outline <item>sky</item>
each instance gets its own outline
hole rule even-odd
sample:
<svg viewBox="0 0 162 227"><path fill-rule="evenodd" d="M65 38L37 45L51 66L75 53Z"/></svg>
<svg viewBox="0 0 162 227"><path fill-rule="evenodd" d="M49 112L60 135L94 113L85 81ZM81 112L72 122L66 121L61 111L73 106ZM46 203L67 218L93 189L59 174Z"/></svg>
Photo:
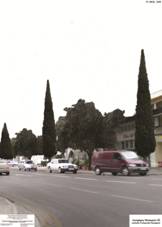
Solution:
<svg viewBox="0 0 162 227"><path fill-rule="evenodd" d="M150 88L150 93L157 91L162 89L162 3L151 3L145 0L63 0L58 1L54 0L43 1L31 0L26 1L22 0L2 0L0 3L0 133L5 121L11 138L15 136L15 133L19 132L24 128L31 129L35 135L42 135L42 129L45 92L47 79L49 78L55 118L56 122L59 117L65 115L64 107L69 107L74 104L81 98L88 102L93 101L96 107L101 113L110 112L117 108L125 111L125 116L132 116L135 112L138 74L141 48L145 51L146 64Z"/></svg>

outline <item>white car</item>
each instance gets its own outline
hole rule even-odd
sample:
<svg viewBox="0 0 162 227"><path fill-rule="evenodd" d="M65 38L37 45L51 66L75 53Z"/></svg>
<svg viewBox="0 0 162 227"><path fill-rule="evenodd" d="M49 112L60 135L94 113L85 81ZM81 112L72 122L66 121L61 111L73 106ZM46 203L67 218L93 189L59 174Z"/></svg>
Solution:
<svg viewBox="0 0 162 227"><path fill-rule="evenodd" d="M55 172L63 173L68 172L73 172L74 174L77 173L78 169L78 166L74 164L70 163L69 162L68 160L64 159L52 159L51 162L50 161L47 165L47 167L50 173Z"/></svg>
<svg viewBox="0 0 162 227"><path fill-rule="evenodd" d="M19 170L30 171L32 170L37 171L37 167L36 163L35 165L33 161L29 160L25 161L21 161L18 165Z"/></svg>
<svg viewBox="0 0 162 227"><path fill-rule="evenodd" d="M18 166L18 162L14 160L8 160L7 162L9 166L13 167Z"/></svg>
<svg viewBox="0 0 162 227"><path fill-rule="evenodd" d="M9 166L7 162L7 160L0 159L0 174L6 173L4 174L9 175L10 174L10 170Z"/></svg>

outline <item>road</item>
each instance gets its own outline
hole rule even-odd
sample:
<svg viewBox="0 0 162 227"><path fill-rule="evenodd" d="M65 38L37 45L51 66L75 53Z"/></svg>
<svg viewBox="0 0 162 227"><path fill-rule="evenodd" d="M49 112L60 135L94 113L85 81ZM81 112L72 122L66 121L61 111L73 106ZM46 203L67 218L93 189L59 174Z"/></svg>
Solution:
<svg viewBox="0 0 162 227"><path fill-rule="evenodd" d="M60 174L44 172L24 172L13 170L10 176L0 176L0 196L3 196L7 198L15 204L20 206L32 213L36 215L40 222L42 227L100 227L98 226L107 227L129 227L129 214L162 214L162 175L138 176L113 176L109 175L101 176L97 176L93 174Z"/></svg>

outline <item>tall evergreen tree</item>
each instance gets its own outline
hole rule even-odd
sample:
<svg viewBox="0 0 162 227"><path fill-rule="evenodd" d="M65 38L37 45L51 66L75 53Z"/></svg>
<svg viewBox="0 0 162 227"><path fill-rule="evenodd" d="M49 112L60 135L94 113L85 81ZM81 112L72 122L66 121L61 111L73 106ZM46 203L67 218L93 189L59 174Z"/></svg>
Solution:
<svg viewBox="0 0 162 227"><path fill-rule="evenodd" d="M12 147L11 142L9 137L9 133L8 132L6 123L4 123L4 126L2 130L1 140L0 153L0 158L7 159L11 159L13 158Z"/></svg>
<svg viewBox="0 0 162 227"><path fill-rule="evenodd" d="M149 83L146 70L145 59L144 50L141 50L141 57L139 70L138 81L137 101L136 110L136 116L135 121L136 125L135 140L135 147L137 154L143 157L143 158L147 158L153 151L154 153L155 146L155 142L154 129L152 111L150 94L149 87Z"/></svg>
<svg viewBox="0 0 162 227"><path fill-rule="evenodd" d="M49 80L47 80L46 93L45 98L45 102L44 117L42 133L43 139L43 152L44 156L50 160L52 156L56 154L56 137L55 122L54 118L53 107L51 95L50 88Z"/></svg>

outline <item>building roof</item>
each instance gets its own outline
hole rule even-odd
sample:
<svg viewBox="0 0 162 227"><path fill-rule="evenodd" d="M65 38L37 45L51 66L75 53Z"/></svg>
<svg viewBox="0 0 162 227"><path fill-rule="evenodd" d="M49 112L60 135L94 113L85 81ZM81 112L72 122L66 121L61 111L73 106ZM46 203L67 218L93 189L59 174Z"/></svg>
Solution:
<svg viewBox="0 0 162 227"><path fill-rule="evenodd" d="M160 91L157 91L151 94L151 98L152 100L158 98L158 97L162 97L162 90L158 90Z"/></svg>

